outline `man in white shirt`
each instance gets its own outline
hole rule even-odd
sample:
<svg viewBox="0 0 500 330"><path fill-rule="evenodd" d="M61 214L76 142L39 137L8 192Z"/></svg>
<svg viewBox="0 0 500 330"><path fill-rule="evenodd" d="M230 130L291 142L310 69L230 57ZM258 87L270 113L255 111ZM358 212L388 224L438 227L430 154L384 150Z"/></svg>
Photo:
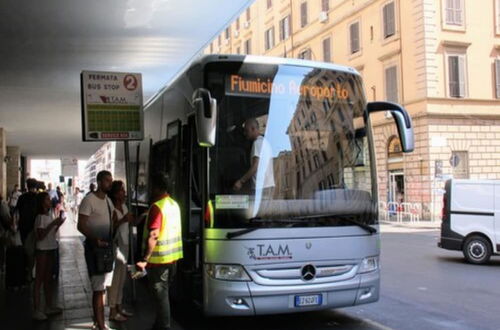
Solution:
<svg viewBox="0 0 500 330"><path fill-rule="evenodd" d="M265 138L260 134L258 121L254 118L250 118L245 121L244 129L244 133L247 139L253 142L250 155L251 165L250 167L244 175L234 183L233 188L234 191L240 191L242 187L247 181L252 180L252 190L259 190L270 191L275 186L274 181L274 174L272 152L271 147Z"/></svg>
<svg viewBox="0 0 500 330"><path fill-rule="evenodd" d="M86 237L85 246L85 256L93 293L93 307L94 319L99 329L106 329L104 314L104 297L106 288L111 285L113 275L113 271L102 274L97 271L95 262L95 255L92 250L96 247L105 247L112 243L112 238L110 234L116 222L116 217L112 217L114 209L113 203L107 196L113 181L111 173L107 171L100 171L97 176L97 183L98 187L96 191L88 194L82 201L80 205L78 219L78 230Z"/></svg>

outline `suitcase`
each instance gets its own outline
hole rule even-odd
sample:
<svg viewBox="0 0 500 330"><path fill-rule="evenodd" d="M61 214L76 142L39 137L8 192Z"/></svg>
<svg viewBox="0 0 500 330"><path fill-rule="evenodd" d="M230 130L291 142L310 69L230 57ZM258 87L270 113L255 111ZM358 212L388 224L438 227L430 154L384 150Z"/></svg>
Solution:
<svg viewBox="0 0 500 330"><path fill-rule="evenodd" d="M11 288L24 286L26 277L25 274L25 259L24 250L22 246L16 246L14 247L8 247L6 251L6 267L5 282L6 286Z"/></svg>

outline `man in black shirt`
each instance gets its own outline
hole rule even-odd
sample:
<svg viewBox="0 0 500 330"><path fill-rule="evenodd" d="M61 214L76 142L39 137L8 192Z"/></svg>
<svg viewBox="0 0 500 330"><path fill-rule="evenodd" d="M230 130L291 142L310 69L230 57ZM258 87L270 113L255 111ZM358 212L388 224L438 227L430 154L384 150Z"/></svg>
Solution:
<svg viewBox="0 0 500 330"><path fill-rule="evenodd" d="M28 191L20 196L17 203L16 208L19 214L19 220L18 225L22 243L26 254L26 277L30 282L32 279L32 272L34 264L35 241L33 232L34 224L37 212L37 181L31 177L27 182Z"/></svg>

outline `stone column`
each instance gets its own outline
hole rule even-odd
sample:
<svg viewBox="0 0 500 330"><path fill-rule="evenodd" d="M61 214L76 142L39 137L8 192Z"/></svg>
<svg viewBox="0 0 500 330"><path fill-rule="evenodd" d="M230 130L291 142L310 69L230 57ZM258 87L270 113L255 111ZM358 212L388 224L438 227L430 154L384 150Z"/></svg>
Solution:
<svg viewBox="0 0 500 330"><path fill-rule="evenodd" d="M0 128L0 194L6 198L6 187L7 183L6 176L6 157L7 153L6 148L6 133L4 129L5 128Z"/></svg>
<svg viewBox="0 0 500 330"><path fill-rule="evenodd" d="M7 155L8 159L7 163L7 192L11 192L15 184L21 185L20 184L21 175L20 171L21 163L21 158L20 147L14 146L7 146Z"/></svg>

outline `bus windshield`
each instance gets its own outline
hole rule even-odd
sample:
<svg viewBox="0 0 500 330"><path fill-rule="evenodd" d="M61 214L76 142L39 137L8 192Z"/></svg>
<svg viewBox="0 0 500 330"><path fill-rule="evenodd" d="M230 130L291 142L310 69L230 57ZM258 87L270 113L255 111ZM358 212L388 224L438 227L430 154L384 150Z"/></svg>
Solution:
<svg viewBox="0 0 500 330"><path fill-rule="evenodd" d="M371 160L369 131L364 114L366 104L360 77L353 73L300 66L241 64L237 66L215 66L208 70L205 83L218 102L218 121L216 143L210 150L209 183L209 197L212 204L210 227L222 228L269 227L306 227L351 225L355 222L366 224L376 224L376 208L374 204L372 178L374 169Z"/></svg>

